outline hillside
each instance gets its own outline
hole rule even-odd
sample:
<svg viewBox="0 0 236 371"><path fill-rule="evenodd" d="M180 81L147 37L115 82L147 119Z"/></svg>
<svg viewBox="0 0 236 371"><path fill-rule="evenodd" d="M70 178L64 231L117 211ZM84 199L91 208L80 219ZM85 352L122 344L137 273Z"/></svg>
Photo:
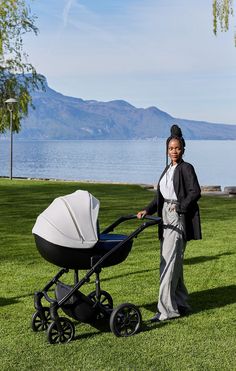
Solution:
<svg viewBox="0 0 236 371"><path fill-rule="evenodd" d="M65 96L55 91L48 86L45 91L33 92L33 102L35 109L30 109L28 117L22 121L22 130L15 138L20 139L94 139L135 139L166 138L169 134L170 126L174 123L178 123L181 127L184 135L186 139L215 139L219 140L236 139L236 125L217 124L200 121L187 120L173 117L167 113L162 111L155 107L143 108L137 108L125 101L117 100L106 102L101 102L93 100L86 100Z"/></svg>

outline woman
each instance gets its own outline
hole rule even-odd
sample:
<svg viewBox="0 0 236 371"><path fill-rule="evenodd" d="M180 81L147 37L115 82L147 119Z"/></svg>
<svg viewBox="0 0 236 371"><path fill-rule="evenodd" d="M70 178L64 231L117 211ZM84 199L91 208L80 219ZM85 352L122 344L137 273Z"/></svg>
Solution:
<svg viewBox="0 0 236 371"><path fill-rule="evenodd" d="M138 219L143 218L147 214L151 215L157 212L162 218L162 224L159 228L159 236L161 243L160 278L160 283L159 296L157 308L158 312L151 320L153 322L161 321L178 317L189 313L190 309L188 302L188 293L184 284L183 273L183 263L184 253L187 241L194 239L201 239L201 232L199 210L197 202L201 196L201 191L195 171L192 165L183 161L182 157L185 149L185 142L181 130L177 125L173 125L171 129L171 135L167 140L167 153L171 161L166 167L161 176L158 185L156 195L149 205L137 214Z"/></svg>

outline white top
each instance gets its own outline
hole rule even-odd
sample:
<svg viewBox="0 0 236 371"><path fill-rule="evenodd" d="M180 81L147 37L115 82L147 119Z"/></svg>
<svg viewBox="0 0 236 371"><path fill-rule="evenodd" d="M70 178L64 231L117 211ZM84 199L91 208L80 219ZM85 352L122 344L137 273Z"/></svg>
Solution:
<svg viewBox="0 0 236 371"><path fill-rule="evenodd" d="M173 181L174 172L177 165L178 164L174 165L170 164L169 168L161 179L160 182L160 189L162 196L166 199L173 200L177 200L177 198L176 194L174 190Z"/></svg>
<svg viewBox="0 0 236 371"><path fill-rule="evenodd" d="M49 206L48 208L39 215L33 228L32 232L50 242L61 246L73 248L90 248L94 246L98 240L97 226L97 222L99 210L99 201L87 191L78 190L74 193L56 198Z"/></svg>

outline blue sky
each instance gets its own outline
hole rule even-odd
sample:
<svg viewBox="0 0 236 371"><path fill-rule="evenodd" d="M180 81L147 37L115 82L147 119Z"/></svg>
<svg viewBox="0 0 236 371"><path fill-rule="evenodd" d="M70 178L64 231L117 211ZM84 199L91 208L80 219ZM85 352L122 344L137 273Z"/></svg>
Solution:
<svg viewBox="0 0 236 371"><path fill-rule="evenodd" d="M29 56L29 60L36 68L38 72L46 76L50 87L66 95L87 99L106 101L117 99L123 99L137 107L155 106L177 118L182 118L224 123L236 123L236 48L234 47L233 36L235 21L231 21L230 32L220 33L215 37L212 31L212 0L86 0L27 0L31 5L32 12L38 16L36 23L40 31L37 37L32 34L25 37L25 48Z"/></svg>

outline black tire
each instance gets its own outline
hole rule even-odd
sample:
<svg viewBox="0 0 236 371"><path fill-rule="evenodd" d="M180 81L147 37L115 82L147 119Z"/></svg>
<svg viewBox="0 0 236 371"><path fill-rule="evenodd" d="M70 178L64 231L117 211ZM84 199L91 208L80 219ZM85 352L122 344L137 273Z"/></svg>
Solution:
<svg viewBox="0 0 236 371"><path fill-rule="evenodd" d="M126 337L131 336L135 334L139 331L141 326L142 320L141 314L139 310L135 305L127 303L124 303L119 306L113 310L110 319L110 328L113 333L118 337Z"/></svg>
<svg viewBox="0 0 236 371"><path fill-rule="evenodd" d="M48 327L51 322L50 312L49 308L45 307L43 307L43 313L39 311L36 311L32 316L31 327L34 332L43 331L47 330Z"/></svg>
<svg viewBox="0 0 236 371"><path fill-rule="evenodd" d="M92 300L94 303L98 302L103 305L106 309L113 309L113 300L110 294L107 292L103 290L101 290L100 293L101 294L99 298L96 297L96 291L91 292L88 296L88 298Z"/></svg>
<svg viewBox="0 0 236 371"><path fill-rule="evenodd" d="M59 320L61 329L60 330L56 321L52 322L48 328L47 333L47 337L50 344L54 344L67 343L71 341L74 338L75 330L74 324L68 319L64 317L60 317Z"/></svg>

